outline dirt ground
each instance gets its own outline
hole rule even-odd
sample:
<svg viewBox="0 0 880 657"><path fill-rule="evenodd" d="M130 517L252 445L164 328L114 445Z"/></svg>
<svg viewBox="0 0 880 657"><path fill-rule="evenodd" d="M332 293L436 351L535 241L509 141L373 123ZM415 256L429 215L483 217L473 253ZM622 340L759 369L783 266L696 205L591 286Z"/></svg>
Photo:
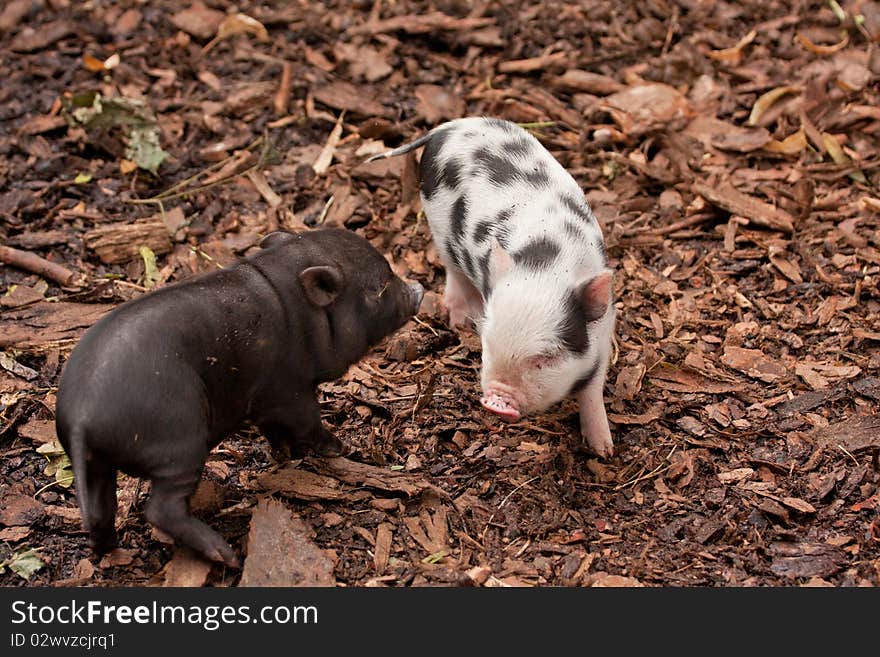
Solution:
<svg viewBox="0 0 880 657"><path fill-rule="evenodd" d="M212 453L194 506L244 557L247 583L319 583L352 586L482 585L647 586L872 586L880 584L880 292L880 107L878 100L880 2L669 0L605 2L236 2L225 2L9 0L0 13L0 233L4 249L0 269L0 585L238 585L243 572L202 563L151 530L142 515L149 484L120 476L119 549L100 559L89 554L65 457L54 440L54 399L61 367L82 332L107 310L148 290L236 261L270 230L341 224L371 239L401 273L431 290L418 317L321 393L324 420L352 449L346 459L278 462L255 430L241 430ZM441 303L444 274L419 205L413 161L401 158L364 164L367 156L416 137L446 119L472 115L498 116L526 124L581 184L605 231L618 313L615 357L604 392L617 448L613 459L597 460L581 445L573 400L510 426L479 407L480 338L448 330Z"/></svg>

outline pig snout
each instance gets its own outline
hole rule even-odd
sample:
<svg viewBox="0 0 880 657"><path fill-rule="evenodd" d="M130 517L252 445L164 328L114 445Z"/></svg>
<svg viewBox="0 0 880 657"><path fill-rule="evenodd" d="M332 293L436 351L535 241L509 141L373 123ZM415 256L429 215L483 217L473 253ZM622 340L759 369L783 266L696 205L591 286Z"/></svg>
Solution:
<svg viewBox="0 0 880 657"><path fill-rule="evenodd" d="M407 285L409 295L412 305L412 315L417 314L425 292L424 288L417 282L412 282Z"/></svg>
<svg viewBox="0 0 880 657"><path fill-rule="evenodd" d="M522 414L521 411L522 405L518 399L519 396L515 390L509 386L502 383L493 381L488 384L484 389L484 393L480 401L482 406L487 410L499 416L503 419L512 422L519 420Z"/></svg>

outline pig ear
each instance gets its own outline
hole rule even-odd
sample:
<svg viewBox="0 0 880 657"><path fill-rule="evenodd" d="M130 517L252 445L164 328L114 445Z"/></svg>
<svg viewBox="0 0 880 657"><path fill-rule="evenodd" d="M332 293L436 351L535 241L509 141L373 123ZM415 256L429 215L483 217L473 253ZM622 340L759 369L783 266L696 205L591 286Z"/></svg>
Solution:
<svg viewBox="0 0 880 657"><path fill-rule="evenodd" d="M493 285L508 272L513 264L513 261L510 255L502 246L497 238L493 238L489 256L489 275L490 283Z"/></svg>
<svg viewBox="0 0 880 657"><path fill-rule="evenodd" d="M585 310L588 322L596 321L605 315L612 300L612 271L605 270L583 284L578 288L578 295Z"/></svg>
<svg viewBox="0 0 880 657"><path fill-rule="evenodd" d="M299 274L299 278L303 286L306 297L315 306L321 308L328 306L333 303L340 293L343 286L343 278L341 273L337 268L330 266L315 266L306 269Z"/></svg>
<svg viewBox="0 0 880 657"><path fill-rule="evenodd" d="M258 244L260 248L266 249L274 246L292 241L295 237L295 235L291 233L283 231L275 231L263 237Z"/></svg>

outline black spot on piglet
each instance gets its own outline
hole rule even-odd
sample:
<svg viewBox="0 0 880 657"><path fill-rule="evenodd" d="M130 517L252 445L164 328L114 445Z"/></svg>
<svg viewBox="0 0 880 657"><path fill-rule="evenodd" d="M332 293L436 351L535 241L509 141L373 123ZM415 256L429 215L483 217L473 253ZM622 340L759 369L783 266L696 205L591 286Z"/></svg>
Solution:
<svg viewBox="0 0 880 657"><path fill-rule="evenodd" d="M531 152L532 146L531 142L524 138L519 139L512 139L504 142L501 146L501 150L507 154L514 157L523 157L527 155Z"/></svg>
<svg viewBox="0 0 880 657"><path fill-rule="evenodd" d="M570 352L577 354L582 354L586 352L589 346L589 337L587 331L588 315L576 291L572 290L566 299L563 310L563 318L559 326L559 337L565 348Z"/></svg>
<svg viewBox="0 0 880 657"><path fill-rule="evenodd" d="M595 217L587 204L585 199L576 197L570 194L563 193L559 195L559 200L568 211L583 221L589 223L595 221Z"/></svg>
<svg viewBox="0 0 880 657"><path fill-rule="evenodd" d="M452 207L450 218L450 224L451 230L457 241L461 241L464 235L465 225L467 219L468 209L468 202L466 196L462 195L457 198Z"/></svg>
<svg viewBox="0 0 880 657"><path fill-rule="evenodd" d="M442 172L439 182L450 189L454 190L457 189L460 183L462 175L462 165L459 159L454 157L448 159Z"/></svg>
<svg viewBox="0 0 880 657"><path fill-rule="evenodd" d="M477 223L473 232L473 240L475 244L482 244L489 240L497 231L497 227L504 226L513 213L513 208L506 208L498 213L494 218L485 219Z"/></svg>
<svg viewBox="0 0 880 657"><path fill-rule="evenodd" d="M479 284L482 295L484 301L487 301L490 293L489 267L491 250L487 250L478 260L477 265L480 278Z"/></svg>
<svg viewBox="0 0 880 657"><path fill-rule="evenodd" d="M530 242L520 249L512 254L514 262L534 270L544 268L550 265L560 252L560 248L558 244L547 237L544 237Z"/></svg>
<svg viewBox="0 0 880 657"><path fill-rule="evenodd" d="M486 147L482 147L475 151L473 157L475 162L484 172L490 182L497 186L506 186L516 182L518 180L522 179L522 173L513 162L513 161L497 153Z"/></svg>
<svg viewBox="0 0 880 657"><path fill-rule="evenodd" d="M423 152L420 164L420 188L421 192L426 199L432 198L437 188L441 181L442 171L438 157L449 135L449 130L439 130L432 135Z"/></svg>
<svg viewBox="0 0 880 657"><path fill-rule="evenodd" d="M584 375L578 378L572 386L569 392L569 395L574 395L580 393L595 377L598 372L598 360Z"/></svg>
<svg viewBox="0 0 880 657"><path fill-rule="evenodd" d="M511 133L515 132L519 130L518 126L511 122L506 120L493 117L484 117L484 121L489 124L500 128L506 131Z"/></svg>

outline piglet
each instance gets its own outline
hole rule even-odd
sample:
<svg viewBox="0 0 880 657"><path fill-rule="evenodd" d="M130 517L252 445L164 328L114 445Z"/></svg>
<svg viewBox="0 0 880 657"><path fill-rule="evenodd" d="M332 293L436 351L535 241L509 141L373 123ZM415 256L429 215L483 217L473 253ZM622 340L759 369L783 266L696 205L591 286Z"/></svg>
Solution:
<svg viewBox="0 0 880 657"><path fill-rule="evenodd" d="M419 167L421 203L446 271L445 301L453 328L473 321L482 338L482 407L510 421L544 409L572 394L579 400L581 432L591 449L604 458L613 455L613 444L602 397L610 356L615 317L612 295L612 274L607 267L602 232L576 181L530 133L511 122L492 118L465 118L442 124L411 143L375 156L371 160L400 155L425 146Z"/></svg>
<svg viewBox="0 0 880 657"><path fill-rule="evenodd" d="M277 232L263 238L260 252L234 265L145 295L116 308L87 331L67 361L59 384L56 421L58 436L72 462L83 521L94 549L101 553L115 545L116 471L150 479L153 485L145 513L149 522L210 560L237 566L236 554L219 534L190 513L189 501L198 484L209 451L247 419L255 423L274 446L295 453L340 454L343 445L322 425L315 384L338 378L373 345L405 323L418 310L424 290L416 283L408 284L395 276L385 258L363 238L347 230L328 229L296 234Z"/></svg>

